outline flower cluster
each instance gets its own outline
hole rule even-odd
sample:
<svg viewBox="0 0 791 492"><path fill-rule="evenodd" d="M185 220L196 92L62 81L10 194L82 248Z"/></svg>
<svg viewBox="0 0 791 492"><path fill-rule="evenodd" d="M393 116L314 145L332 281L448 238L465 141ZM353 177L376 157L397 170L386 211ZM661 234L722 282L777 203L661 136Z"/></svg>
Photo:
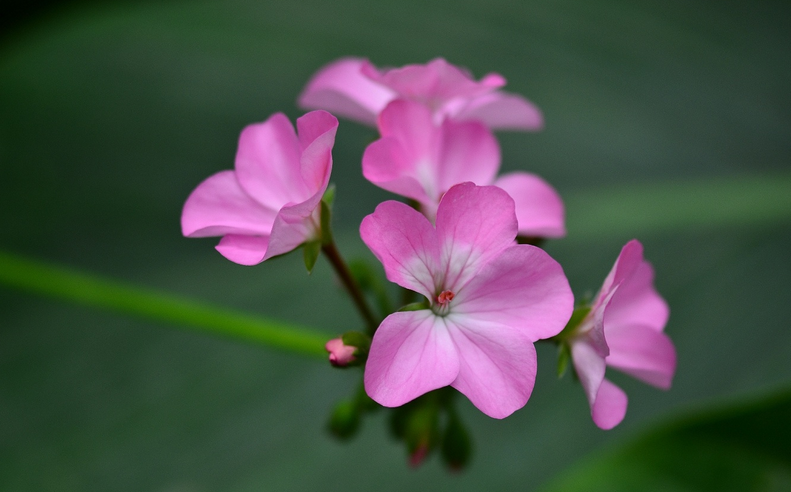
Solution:
<svg viewBox="0 0 791 492"><path fill-rule="evenodd" d="M439 444L450 466L461 466L466 460L460 424L445 390L432 397L436 390L451 386L489 417L504 418L525 405L532 393L537 369L535 341L552 340L571 361L588 399L594 423L605 430L620 423L626 409L626 394L603 376L608 365L655 386L669 388L675 368L675 349L663 331L669 308L653 287L653 269L643 258L642 245L634 239L625 246L593 302L576 304L561 265L535 244L544 238L560 238L566 234L564 204L556 191L540 177L523 171L498 176L502 152L492 130L539 130L544 121L538 108L523 97L501 91L506 79L492 72L479 80L442 59L395 69L378 69L365 59L345 58L323 67L309 82L299 98L300 106L314 110L297 119L297 132L282 113L242 130L233 171L221 171L201 183L186 201L182 215L182 232L189 237L222 236L216 250L233 262L249 266L303 246L309 270L321 249L335 268L368 325L364 332L349 332L325 345L334 366L362 365L365 397L345 402L333 418L340 435L353 428L370 399L385 407L401 407L394 417L396 434L405 441L415 463ZM382 202L360 225L360 237L383 266L387 279L403 288L403 306L377 313L367 307L369 283L347 267L334 245L329 227L330 204L324 198L329 183L337 119L327 111L376 127L380 137L368 146L361 159L363 176L372 183L407 200ZM441 411L446 412L444 435L437 430Z"/></svg>

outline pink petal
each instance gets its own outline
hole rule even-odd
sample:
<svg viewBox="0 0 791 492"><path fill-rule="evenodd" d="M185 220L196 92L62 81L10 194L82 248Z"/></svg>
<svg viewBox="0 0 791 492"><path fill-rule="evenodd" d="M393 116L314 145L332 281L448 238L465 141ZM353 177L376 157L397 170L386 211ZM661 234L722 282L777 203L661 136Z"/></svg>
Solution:
<svg viewBox="0 0 791 492"><path fill-rule="evenodd" d="M183 235L190 237L201 237L216 236L234 233L238 234L269 235L274 222L276 211L262 205L254 200L242 190L233 171L228 170L217 173L204 180L189 196L182 211L181 222Z"/></svg>
<svg viewBox="0 0 791 492"><path fill-rule="evenodd" d="M531 102L518 95L496 91L476 97L454 111L451 115L456 119L462 121L476 120L480 121L492 130L514 130L537 131L543 129L543 117L541 111Z"/></svg>
<svg viewBox="0 0 791 492"><path fill-rule="evenodd" d="M612 298L605 308L605 326L609 327L616 326L623 326L640 325L649 327L659 332L663 331L669 316L669 309L666 303L653 286L653 280L654 276L653 269L649 263L642 260L639 265L633 270L631 275L620 284Z"/></svg>
<svg viewBox="0 0 791 492"><path fill-rule="evenodd" d="M272 230L265 259L287 253L295 249L305 242L315 239L319 239L319 229L320 213L318 205L322 195L322 190L309 200L300 204L283 207L276 217Z"/></svg>
<svg viewBox="0 0 791 492"><path fill-rule="evenodd" d="M444 319L436 316L429 310L398 312L390 315L380 325L373 338L364 375L365 388L368 395L383 406L392 407L399 406L429 391L449 385L456 377L459 371L459 361L457 351Z"/></svg>
<svg viewBox="0 0 791 492"><path fill-rule="evenodd" d="M626 394L617 386L612 383L608 380L604 379L601 384L594 402L591 406L591 415L594 422L597 426L604 430L608 430L619 424L623 419L625 415L628 402Z"/></svg>
<svg viewBox="0 0 791 492"><path fill-rule="evenodd" d="M562 200L556 191L551 186L538 176L523 172L515 172L504 175L495 181L494 185L504 189L514 199L519 230L519 234L524 236L558 238L565 236L565 212Z"/></svg>
<svg viewBox="0 0 791 492"><path fill-rule="evenodd" d="M301 149L299 141L292 125L285 115L277 113L264 122L247 126L240 135L235 166L238 181L243 189L258 202L277 211L286 203L303 201L313 193L306 185L302 177L300 161Z"/></svg>
<svg viewBox="0 0 791 492"><path fill-rule="evenodd" d="M476 407L490 417L501 419L506 417L524 406L531 394L534 385L536 372L536 355L534 347L529 338L512 326L487 323L482 323L472 317L452 314L445 318L449 324L450 332L459 354L459 366L458 375L451 385L467 396Z"/></svg>
<svg viewBox="0 0 791 492"><path fill-rule="evenodd" d="M453 185L469 181L481 186L491 184L495 177L500 166L500 147L493 134L482 124L475 122L456 123L450 120L445 120L440 130L441 144L436 171L438 190L443 194Z"/></svg>
<svg viewBox="0 0 791 492"><path fill-rule="evenodd" d="M365 60L356 58L342 58L325 66L317 72L309 82L299 97L298 103L301 107L309 109L323 109L365 124L374 125L376 120L376 116L395 95L393 91L371 80L360 71Z"/></svg>
<svg viewBox="0 0 791 492"><path fill-rule="evenodd" d="M471 183L464 183L452 187L444 196L438 208L436 224L437 233L442 249L442 262L444 273L444 288L456 291L478 272L481 266L513 244L517 226L513 200L501 189L491 186L478 187Z"/></svg>
<svg viewBox="0 0 791 492"><path fill-rule="evenodd" d="M250 266L260 263L265 259L268 247L269 238L265 236L252 236L246 235L228 234L223 237L220 242L215 248L219 252L229 260L241 265Z"/></svg>
<svg viewBox="0 0 791 492"><path fill-rule="evenodd" d="M567 280L560 265L545 252L539 248L527 245L513 245L481 268L477 275L458 291L452 302L451 312L482 322L506 326L526 339L532 341L552 337L561 332L572 315L574 298Z"/></svg>
<svg viewBox="0 0 791 492"><path fill-rule="evenodd" d="M592 409L596 400L599 389L603 382L606 368L605 359L599 355L595 349L583 339L579 339L572 342L571 347L571 351L572 359L577 375Z"/></svg>
<svg viewBox="0 0 791 492"><path fill-rule="evenodd" d="M455 97L470 97L485 93L504 84L506 80L497 74L489 74L480 82L474 81L467 71L450 64L442 58L437 58L424 65L409 65L399 68L379 71L373 65L367 64L363 66L362 72L372 80L391 88L402 97L408 98L433 105Z"/></svg>
<svg viewBox="0 0 791 492"><path fill-rule="evenodd" d="M611 298L615 289L626 279L631 276L643 261L643 248L640 242L636 240L631 240L622 249L611 270L608 274L593 306L594 310L605 304L604 301Z"/></svg>
<svg viewBox="0 0 791 492"><path fill-rule="evenodd" d="M436 287L433 273L439 268L439 247L434 229L428 220L421 214L403 203L392 201L388 201L378 205L374 213L364 218L360 227L361 238L383 265L388 279L401 286L418 292L430 299L434 296Z"/></svg>
<svg viewBox="0 0 791 492"><path fill-rule="evenodd" d="M434 163L438 162L439 139L439 129L433 122L431 112L423 105L412 101L402 100L396 100L387 105L378 117L378 127L383 137L391 137L397 140L403 149L403 158L408 160L408 167L415 170L422 159ZM407 167L407 163L401 163L402 167Z"/></svg>
<svg viewBox="0 0 791 492"><path fill-rule="evenodd" d="M389 137L384 137L370 144L365 150L362 161L364 177L370 182L383 189L417 201L426 207L435 208L435 197L429 197L421 183L417 180L413 167L415 161L407 157L403 148L397 139Z"/></svg>
<svg viewBox="0 0 791 492"><path fill-rule="evenodd" d="M671 385L676 366L676 352L673 344L667 335L648 326L636 325L627 326L623 325L610 326L606 324L605 333L610 350L610 354L606 359L607 364L649 384L665 389L669 389Z"/></svg>
<svg viewBox="0 0 791 492"><path fill-rule="evenodd" d="M323 194L328 185L332 167L332 157L331 152L334 145L336 132L338 127L338 120L333 116L325 111L313 111L297 119L298 136L302 152L300 160L301 170L301 176L308 190L314 194L319 191Z"/></svg>

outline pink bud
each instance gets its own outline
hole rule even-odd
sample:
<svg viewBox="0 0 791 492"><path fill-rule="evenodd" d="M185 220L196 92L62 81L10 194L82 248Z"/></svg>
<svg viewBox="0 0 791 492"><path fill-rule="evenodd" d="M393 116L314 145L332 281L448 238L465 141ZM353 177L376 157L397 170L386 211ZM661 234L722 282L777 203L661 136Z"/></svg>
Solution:
<svg viewBox="0 0 791 492"><path fill-rule="evenodd" d="M356 359L354 355L357 348L353 346L344 345L342 338L330 339L325 345L325 349L329 352L329 360L332 365L336 367L344 367L348 365Z"/></svg>
<svg viewBox="0 0 791 492"><path fill-rule="evenodd" d="M428 455L430 450L429 446L427 442L421 442L415 450L410 454L409 461L409 465L413 468L418 468L423 462Z"/></svg>

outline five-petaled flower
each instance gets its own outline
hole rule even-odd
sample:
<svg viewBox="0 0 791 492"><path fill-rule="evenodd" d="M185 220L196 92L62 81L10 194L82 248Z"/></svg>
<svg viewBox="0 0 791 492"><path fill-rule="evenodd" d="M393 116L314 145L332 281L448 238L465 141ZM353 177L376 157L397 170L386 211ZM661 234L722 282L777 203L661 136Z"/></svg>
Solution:
<svg viewBox="0 0 791 492"><path fill-rule="evenodd" d="M409 65L399 68L379 70L367 60L358 58L342 58L325 66L315 74L299 97L299 102L302 107L310 109L324 109L365 124L374 125L378 114L393 100L404 99L418 102L429 108L437 123L448 116L459 121L479 121L493 129L504 129L534 131L543 128L543 118L539 109L523 97L497 90L507 82L501 75L492 72L477 81L465 70L450 64L440 57L422 65Z"/></svg>
<svg viewBox="0 0 791 492"><path fill-rule="evenodd" d="M460 122L446 119L437 125L427 107L412 101L398 100L390 103L378 117L378 127L382 137L367 147L363 157L363 174L371 182L384 189L417 201L425 215L433 221L440 199L452 185L469 181L479 185L495 185L507 191L515 201L519 235L525 236L558 238L565 235L565 214L562 200L556 191L540 177L526 172L512 172L496 178L500 163L500 148L493 134L482 123L474 121Z"/></svg>
<svg viewBox="0 0 791 492"><path fill-rule="evenodd" d="M306 114L297 120L298 135L285 115L277 113L264 122L246 127L240 135L234 170L222 171L209 177L194 190L184 205L181 220L183 235L190 237L223 236L216 249L229 260L244 265L253 265L275 256L289 252L307 241L318 239L320 232L320 202L329 182L332 165L331 153L338 124L337 118L324 111L314 111Z"/></svg>
<svg viewBox="0 0 791 492"><path fill-rule="evenodd" d="M500 188L463 183L450 188L439 203L435 227L421 214L403 203L392 201L382 203L361 224L361 238L383 264L388 280L426 296L429 308L393 313L383 321L374 335L364 375L365 388L370 397L386 407L399 406L429 391L450 385L464 394L484 413L495 418L504 418L523 406L532 392L536 370L535 341L557 335L571 316L573 296L561 266L540 248L515 244L517 226L513 200Z"/></svg>
<svg viewBox="0 0 791 492"><path fill-rule="evenodd" d="M627 405L627 395L616 385L604 378L606 366L613 367L647 383L663 389L670 388L676 365L676 354L674 346L663 330L668 319L669 311L666 303L653 286L653 268L643 257L643 247L639 241L633 240L625 245L594 301L590 311L580 324L570 342L572 358L578 376L588 398L594 423L602 429L609 429L620 423L624 417Z"/></svg>

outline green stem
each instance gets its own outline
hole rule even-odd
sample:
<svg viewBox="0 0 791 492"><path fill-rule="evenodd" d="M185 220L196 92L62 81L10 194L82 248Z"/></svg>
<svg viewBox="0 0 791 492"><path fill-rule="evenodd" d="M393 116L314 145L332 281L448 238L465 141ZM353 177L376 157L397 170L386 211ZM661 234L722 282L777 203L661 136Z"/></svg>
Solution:
<svg viewBox="0 0 791 492"><path fill-rule="evenodd" d="M243 313L170 294L134 286L0 251L0 284L21 290L69 301L88 306L97 307L156 321L165 322L194 330L266 345L270 347L315 357L327 357L323 346L329 335L308 329Z"/></svg>
<svg viewBox="0 0 791 492"><path fill-rule="evenodd" d="M322 250L342 282L364 320L367 328L368 334L372 336L375 331L378 327L379 321L369 307L363 293L340 254L333 240L322 244Z"/></svg>

